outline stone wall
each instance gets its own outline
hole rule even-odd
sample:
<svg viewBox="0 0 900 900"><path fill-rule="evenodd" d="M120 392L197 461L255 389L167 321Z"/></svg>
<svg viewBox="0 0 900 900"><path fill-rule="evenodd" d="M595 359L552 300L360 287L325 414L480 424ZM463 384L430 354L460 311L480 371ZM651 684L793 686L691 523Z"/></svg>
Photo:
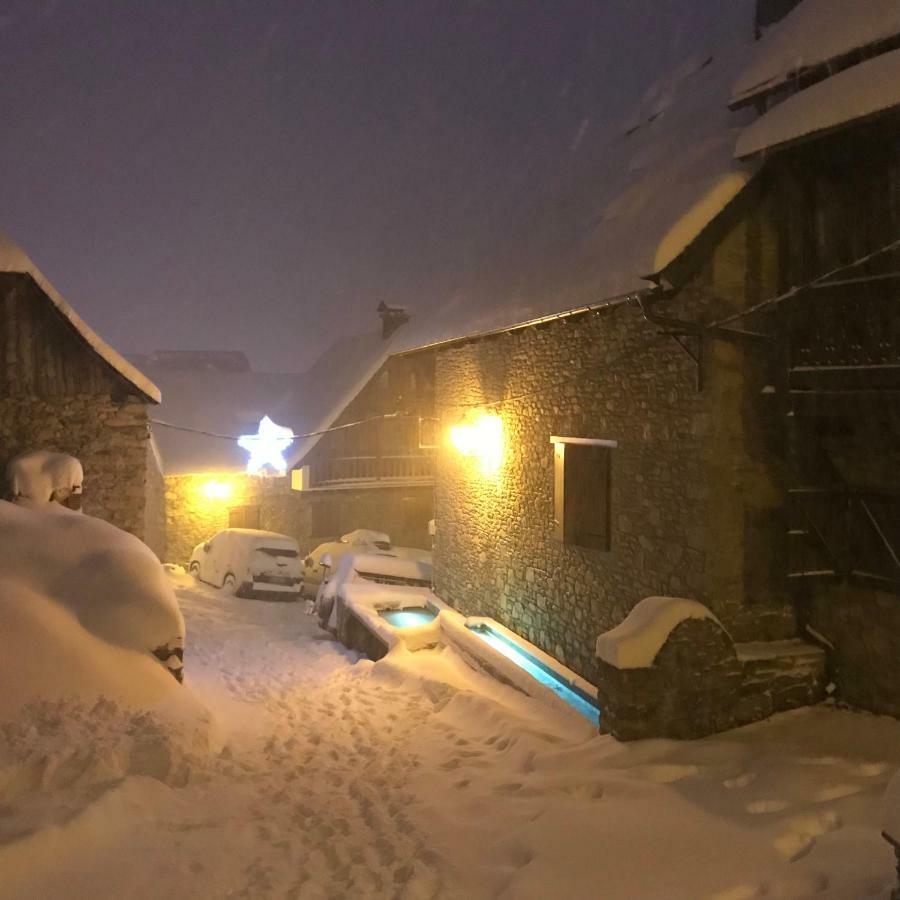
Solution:
<svg viewBox="0 0 900 900"><path fill-rule="evenodd" d="M291 489L289 476L279 477L254 476L241 473L227 474L166 475L165 484L166 533L166 561L186 564L194 546L229 525L229 508L248 505L259 506L260 528L286 534L295 538L304 554L321 543L337 539L342 534L358 528L370 528L387 532L396 545L427 547L425 531L417 516L412 523L408 521L407 507L420 508L425 501L430 506L431 488L383 488L368 490L347 490L300 492ZM228 486L229 496L222 498L209 498L205 488L211 481ZM329 509L323 516L316 507L328 505ZM322 522L330 526L329 530L322 531Z"/></svg>
<svg viewBox="0 0 900 900"><path fill-rule="evenodd" d="M108 395L81 394L68 396L39 396L19 394L0 398L0 474L11 458L22 452L41 449L70 453L81 461L85 473L83 508L87 514L98 516L144 540L147 526L145 514L148 488L148 411L144 402L131 398L115 401Z"/></svg>
<svg viewBox="0 0 900 900"><path fill-rule="evenodd" d="M194 547L217 532L229 526L229 509L236 506L257 505L260 509L260 528L290 535L299 538L309 534L309 509L299 493L290 491L290 477L271 477L242 474L214 474L202 474L165 476L166 536L166 559L170 562L186 564ZM211 482L227 486L229 493L227 497L209 497L206 489ZM305 552L308 548L301 544L301 550Z"/></svg>
<svg viewBox="0 0 900 900"><path fill-rule="evenodd" d="M693 739L763 719L780 711L819 702L825 698L825 656L822 650L798 641L785 641L767 645L742 646L733 644L729 635L712 619L686 619L674 628L650 667L623 670L598 659L598 698L601 711L600 729L624 741L654 737Z"/></svg>
<svg viewBox="0 0 900 900"><path fill-rule="evenodd" d="M829 673L838 688L838 697L851 704L874 712L900 717L900 599L894 594L847 584L815 589L801 607L809 625L833 646L829 649Z"/></svg>

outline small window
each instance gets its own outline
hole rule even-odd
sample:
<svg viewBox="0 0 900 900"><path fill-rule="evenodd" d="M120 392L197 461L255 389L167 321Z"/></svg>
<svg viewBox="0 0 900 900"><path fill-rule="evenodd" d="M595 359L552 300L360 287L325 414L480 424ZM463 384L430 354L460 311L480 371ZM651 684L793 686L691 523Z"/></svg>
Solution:
<svg viewBox="0 0 900 900"><path fill-rule="evenodd" d="M260 529L260 508L257 504L232 507L229 510L229 527L236 528Z"/></svg>
<svg viewBox="0 0 900 900"><path fill-rule="evenodd" d="M609 552L611 544L611 482L612 452L617 445L615 441L575 438L553 437L554 451L554 537L566 544Z"/></svg>

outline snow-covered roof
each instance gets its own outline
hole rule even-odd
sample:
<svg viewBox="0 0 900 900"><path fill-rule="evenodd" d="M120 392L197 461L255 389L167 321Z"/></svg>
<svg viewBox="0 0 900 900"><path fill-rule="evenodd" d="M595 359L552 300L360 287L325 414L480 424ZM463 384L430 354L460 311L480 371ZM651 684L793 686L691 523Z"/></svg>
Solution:
<svg viewBox="0 0 900 900"><path fill-rule="evenodd" d="M731 105L738 105L784 84L806 69L838 59L848 54L900 35L900 0L804 0L764 36L751 62L736 81L731 96Z"/></svg>
<svg viewBox="0 0 900 900"><path fill-rule="evenodd" d="M382 341L380 331L372 331L337 340L306 373L299 374L265 373L246 371L186 371L180 366L170 367L165 353L149 359L148 370L162 389L163 400L154 418L188 430L178 430L157 424L152 427L166 474L244 471L248 455L234 441L211 435L237 436L256 433L260 420L267 415L276 423L299 433L317 430L339 413L384 361L390 341ZM296 441L284 454L289 461L298 459L301 448L308 446L309 441Z"/></svg>
<svg viewBox="0 0 900 900"><path fill-rule="evenodd" d="M467 273L457 290L427 315L414 315L392 348L396 352L492 332L598 304L650 287L646 277L656 275L685 250L748 182L755 169L734 159L733 146L749 115L728 110L731 84L747 63L754 46L754 2L737 0L723 6L717 32L678 39L683 61L673 69L662 69L626 120L604 119L602 113L582 123L572 152L561 160L553 178L524 185L519 215L508 223L503 240L484 256L485 261Z"/></svg>
<svg viewBox="0 0 900 900"><path fill-rule="evenodd" d="M97 355L150 400L158 403L161 398L159 388L143 374L97 335L78 315L44 276L30 258L17 245L4 235L0 233L0 272L21 273L30 275L59 311L69 322L80 336Z"/></svg>
<svg viewBox="0 0 900 900"><path fill-rule="evenodd" d="M829 78L793 95L767 112L744 130L737 142L735 153L739 158L746 157L833 129L846 123L880 113L900 105L900 50L895 50L844 70Z"/></svg>
<svg viewBox="0 0 900 900"><path fill-rule="evenodd" d="M722 9L715 34L693 35L687 48L682 35L659 34L659 41L671 40L683 57L675 69L662 69L626 120L598 117L582 121L569 153L551 179L522 184L520 214L503 229L504 239L484 255L484 261L462 273L457 290L450 296L429 299L429 310L415 309L410 320L366 358L341 353L341 366L347 373L345 390L315 426L315 431L330 426L389 356L537 322L587 307L603 305L650 287L648 278L662 271L696 239L746 185L756 169L734 158L733 148L739 132L749 117L726 108L731 84L748 61L753 47L755 0L733 0ZM297 466L319 440L314 436L292 447L287 456L290 465Z"/></svg>

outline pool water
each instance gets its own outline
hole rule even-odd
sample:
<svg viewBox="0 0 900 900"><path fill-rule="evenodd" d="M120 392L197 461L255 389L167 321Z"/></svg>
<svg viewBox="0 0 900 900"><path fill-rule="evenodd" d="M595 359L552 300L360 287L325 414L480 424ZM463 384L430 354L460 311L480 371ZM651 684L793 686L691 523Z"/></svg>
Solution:
<svg viewBox="0 0 900 900"><path fill-rule="evenodd" d="M470 627L475 634L542 684L549 688L564 701L593 724L598 726L600 714L596 699L589 694L563 679L560 675L505 636L484 625Z"/></svg>
<svg viewBox="0 0 900 900"><path fill-rule="evenodd" d="M379 610L379 615L391 625L397 628L405 628L424 625L433 621L437 614L435 610L423 607L416 608Z"/></svg>

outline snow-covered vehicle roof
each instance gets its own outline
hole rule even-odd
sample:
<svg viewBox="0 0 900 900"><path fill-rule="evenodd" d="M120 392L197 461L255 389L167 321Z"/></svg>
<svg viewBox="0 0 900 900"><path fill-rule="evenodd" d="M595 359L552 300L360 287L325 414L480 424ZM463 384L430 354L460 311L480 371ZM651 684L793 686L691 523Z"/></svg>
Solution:
<svg viewBox="0 0 900 900"><path fill-rule="evenodd" d="M159 403L161 398L160 390L155 384L109 345L84 322L40 271L30 258L12 241L6 235L0 234L0 272L28 274L32 278L82 339L97 355L140 393L154 403Z"/></svg>
<svg viewBox="0 0 900 900"><path fill-rule="evenodd" d="M391 541L390 536L385 533L368 529L357 529L341 536L340 541L342 543L353 545L360 545L382 543L390 545Z"/></svg>
<svg viewBox="0 0 900 900"><path fill-rule="evenodd" d="M799 77L806 71L820 65L831 63L849 54L866 49L900 35L900 0L803 0L800 4L765 34L751 60L734 84L730 101L733 107L752 101L757 96L770 92Z"/></svg>

